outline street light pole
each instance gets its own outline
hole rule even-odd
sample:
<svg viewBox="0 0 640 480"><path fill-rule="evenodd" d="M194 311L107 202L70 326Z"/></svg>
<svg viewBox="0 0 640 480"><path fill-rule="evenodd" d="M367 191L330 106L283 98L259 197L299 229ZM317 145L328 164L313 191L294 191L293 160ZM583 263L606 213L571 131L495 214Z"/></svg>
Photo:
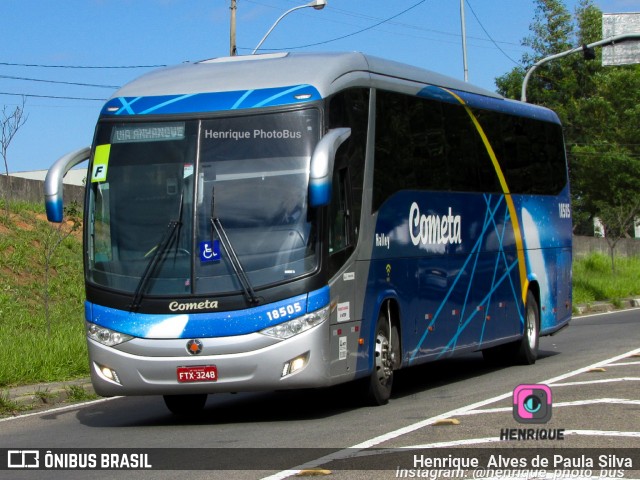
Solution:
<svg viewBox="0 0 640 480"><path fill-rule="evenodd" d="M280 16L263 37L255 48L252 53L253 56L276 26L285 16L294 11L302 8L311 7L317 10L322 10L327 3L327 0L314 0L309 3L305 5L294 7L288 10Z"/></svg>
<svg viewBox="0 0 640 480"><path fill-rule="evenodd" d="M564 52L546 57L540 60L530 67L524 78L521 91L521 101L526 102L527 100L526 91L529 79L534 71L540 66L552 60L558 59L572 54L581 52L595 47L608 45L629 40L640 39L640 33L629 33L613 36L612 36L590 44L577 47Z"/></svg>

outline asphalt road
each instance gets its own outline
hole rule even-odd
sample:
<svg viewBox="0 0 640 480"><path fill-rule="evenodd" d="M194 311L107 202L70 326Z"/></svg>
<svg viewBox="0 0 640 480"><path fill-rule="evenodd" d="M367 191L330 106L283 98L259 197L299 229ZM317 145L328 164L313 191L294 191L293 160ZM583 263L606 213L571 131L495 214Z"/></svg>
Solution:
<svg viewBox="0 0 640 480"><path fill-rule="evenodd" d="M476 458L493 449L515 459L538 452L549 457L556 451L614 454L613 462L621 461L619 453L631 452L637 465L640 460L640 309L577 318L556 336L541 338L539 359L534 366L489 367L478 353L397 372L392 399L385 407L361 407L350 389L343 386L324 390L210 396L204 411L197 420L185 420L171 416L160 397L114 398L0 420L0 448L25 452L25 464L33 461L33 450L38 451L41 465L49 449L57 462L94 461L99 465L104 454L128 448L129 457L116 457L113 462L149 461L154 471L136 470L0 470L0 478L97 478L280 479L296 474L330 474L333 479L395 478L400 469L414 469L414 453L434 452L433 447L454 448L453 458ZM513 419L512 393L519 384L546 384L552 393L552 418L545 424L522 424ZM499 440L517 429L562 436L564 440ZM20 464L21 453L1 451L0 466ZM619 472L616 465L600 469L597 464L590 475L597 479L603 469L612 474ZM626 472L626 478L640 478L640 472ZM165 465L175 465L175 470L156 469ZM436 455L451 455L450 449ZM520 456L519 448L530 449Z"/></svg>

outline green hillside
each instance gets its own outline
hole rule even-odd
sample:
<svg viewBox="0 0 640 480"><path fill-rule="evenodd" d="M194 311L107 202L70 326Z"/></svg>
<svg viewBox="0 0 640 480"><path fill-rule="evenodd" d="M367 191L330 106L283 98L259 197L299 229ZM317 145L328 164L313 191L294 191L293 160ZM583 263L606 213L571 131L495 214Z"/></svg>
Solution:
<svg viewBox="0 0 640 480"><path fill-rule="evenodd" d="M70 379L89 375L84 334L84 294L82 264L82 244L79 230L73 232L64 239L50 255L48 317L46 313L46 275L47 253L74 225L70 222L61 226L47 223L43 206L23 203L10 203L9 216L0 201L0 388L8 386Z"/></svg>

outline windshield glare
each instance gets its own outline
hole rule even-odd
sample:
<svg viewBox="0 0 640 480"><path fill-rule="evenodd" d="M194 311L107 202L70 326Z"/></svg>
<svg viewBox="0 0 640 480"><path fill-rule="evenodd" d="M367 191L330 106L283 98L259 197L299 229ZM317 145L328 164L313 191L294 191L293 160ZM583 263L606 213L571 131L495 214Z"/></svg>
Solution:
<svg viewBox="0 0 640 480"><path fill-rule="evenodd" d="M288 280L313 271L317 267L315 217L307 208L308 176L310 156L319 136L317 110L305 110L246 117L219 118L199 121L124 124L104 123L99 126L95 145L108 145L107 153L94 153L93 165L106 164L106 175L91 177L88 249L88 281L113 289L133 293L143 284L142 295L233 293L243 289L230 257L235 252L239 264L254 289ZM228 238L228 244L221 241L213 226L213 217L218 220ZM162 242L176 221L178 225L168 242Z"/></svg>

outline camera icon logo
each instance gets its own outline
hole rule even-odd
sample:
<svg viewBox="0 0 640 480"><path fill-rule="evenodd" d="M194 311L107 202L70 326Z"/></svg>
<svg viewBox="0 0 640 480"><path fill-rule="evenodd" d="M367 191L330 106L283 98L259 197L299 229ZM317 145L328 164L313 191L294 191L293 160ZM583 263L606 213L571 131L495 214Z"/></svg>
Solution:
<svg viewBox="0 0 640 480"><path fill-rule="evenodd" d="M517 386L513 392L513 413L514 419L520 423L536 423L534 424L546 423L551 419L552 413L552 395L551 390L547 385L541 384L528 384Z"/></svg>

